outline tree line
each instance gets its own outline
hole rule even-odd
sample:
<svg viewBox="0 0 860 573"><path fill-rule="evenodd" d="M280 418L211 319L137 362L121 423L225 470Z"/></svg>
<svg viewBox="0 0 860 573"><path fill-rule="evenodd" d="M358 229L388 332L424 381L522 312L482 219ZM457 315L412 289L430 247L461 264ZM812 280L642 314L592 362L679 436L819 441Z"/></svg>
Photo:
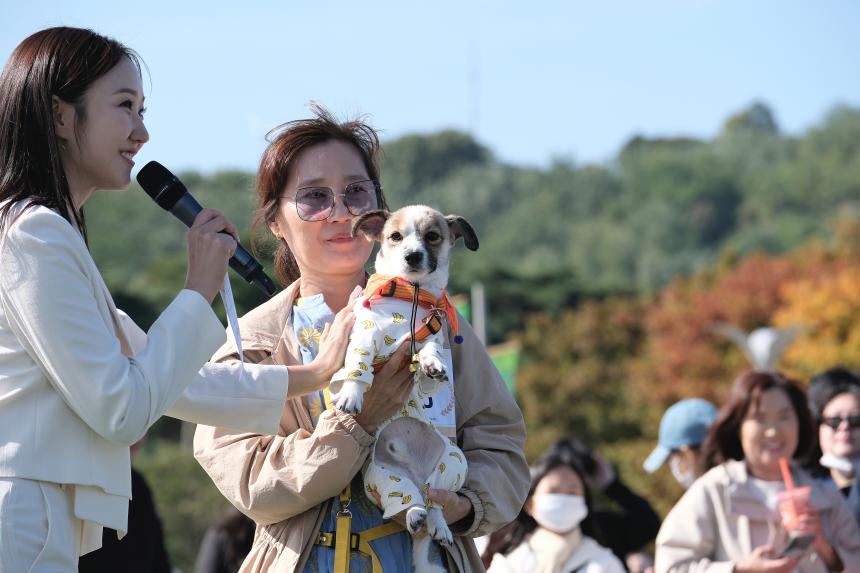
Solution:
<svg viewBox="0 0 860 573"><path fill-rule="evenodd" d="M468 218L481 240L478 253L454 249L450 290L466 294L474 280L485 284L490 343L514 340L522 347L516 394L528 424L530 458L558 436L574 435L598 448L617 464L625 478L665 512L679 493L664 471L648 477L640 465L653 446L663 409L680 397L699 396L720 403L734 377L748 366L739 349L712 333L713 322L726 322L748 330L764 325L803 326L780 366L805 383L812 373L838 363L860 369L860 109L838 106L802 135L782 133L772 111L760 102L728 118L713 139L632 137L611 161L597 166L560 158L543 167L508 165L468 134L450 130L402 137L383 142L382 183L391 207L421 202ZM181 287L185 276L184 228L134 186L129 193L98 193L88 204L91 248L118 305L147 327ZM174 445L148 448L137 462L151 481L164 518L171 553L183 568L189 567L203 530L221 510L218 493L189 456ZM223 210L242 232L244 244L250 243L254 173L227 171L212 174L180 173L180 177L201 203ZM263 301L256 291L232 274L240 314ZM152 430L156 437L178 436L178 427L165 418ZM260 258L271 271L270 248L262 241Z"/></svg>

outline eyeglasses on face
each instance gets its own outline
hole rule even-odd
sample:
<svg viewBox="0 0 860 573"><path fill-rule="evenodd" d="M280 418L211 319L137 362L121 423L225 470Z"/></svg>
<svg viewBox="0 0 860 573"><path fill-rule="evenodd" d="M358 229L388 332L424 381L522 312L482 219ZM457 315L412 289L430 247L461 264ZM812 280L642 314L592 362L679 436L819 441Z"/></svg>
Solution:
<svg viewBox="0 0 860 573"><path fill-rule="evenodd" d="M295 197L283 197L294 202L299 216L303 221L322 221L328 219L332 214L335 202L335 193L328 187L309 186L298 189ZM377 194L382 189L378 182L369 179L350 183L338 196L342 197L343 203L351 215L357 216L367 212L377 207Z"/></svg>
<svg viewBox="0 0 860 573"><path fill-rule="evenodd" d="M853 414L845 417L839 416L828 416L822 418L821 423L829 427L834 430L838 429L843 422L847 422L849 429L856 429L860 428L860 414Z"/></svg>

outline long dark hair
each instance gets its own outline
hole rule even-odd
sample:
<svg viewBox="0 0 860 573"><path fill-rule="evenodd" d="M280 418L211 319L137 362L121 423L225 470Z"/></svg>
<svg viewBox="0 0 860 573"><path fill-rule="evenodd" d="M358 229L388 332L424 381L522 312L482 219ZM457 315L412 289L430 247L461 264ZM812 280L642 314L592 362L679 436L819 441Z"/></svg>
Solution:
<svg viewBox="0 0 860 573"><path fill-rule="evenodd" d="M252 228L254 236L261 223L269 223L274 219L280 204L280 197L286 185L296 157L304 148L334 140L343 141L354 146L361 156L370 179L379 183L378 157L380 146L376 131L361 119L353 119L341 122L322 106L315 103L310 107L314 118L293 121L280 125L268 133L267 138L270 142L264 153L258 170L256 186L257 208ZM299 271L294 257L285 241L281 239L274 257L275 272L279 281L285 286L298 278ZM377 185L377 204L380 209L388 208L381 186Z"/></svg>
<svg viewBox="0 0 860 573"><path fill-rule="evenodd" d="M841 394L851 394L860 403L860 377L854 372L842 367L835 367L815 375L811 380L807 393L809 407L815 426L813 434L813 445L807 466L813 475L820 476L829 476L831 471L821 466L819 460L822 452L818 438L818 430L823 419L823 410L832 399Z"/></svg>
<svg viewBox="0 0 860 573"><path fill-rule="evenodd" d="M792 457L803 461L812 445L813 437L813 428L810 414L805 395L797 382L777 372L767 371L752 371L743 374L735 380L727 401L719 411L716 419L710 428L702 448L700 475L713 467L731 459L743 461L744 457L740 435L741 425L751 409L758 406L761 396L765 391L776 388L782 390L788 398L796 415L798 423L798 445Z"/></svg>
<svg viewBox="0 0 860 573"><path fill-rule="evenodd" d="M588 514L580 524L580 528L583 534L595 539L599 544L604 545L604 537L593 516L593 503L592 496L585 479L586 474L585 470L577 457L569 455L561 448L552 447L530 467L531 483L526 500L531 499L540 481L555 468L566 467L571 469L581 478ZM521 544L526 537L537 528L538 524L530 514L523 508L518 515L509 538L499 549L499 553L507 553Z"/></svg>
<svg viewBox="0 0 860 573"><path fill-rule="evenodd" d="M117 41L86 29L66 27L56 27L39 31L26 38L16 47L0 75L0 202L7 201L0 211L0 226L7 224L10 210L22 200L27 205L41 205L57 210L65 219L78 228L86 240L86 228L83 210L74 207L61 160L54 122L52 96L74 105L76 112L75 136L85 119L84 94L92 84L119 63L123 57L129 58L140 70L141 60L136 53Z"/></svg>
<svg viewBox="0 0 860 573"><path fill-rule="evenodd" d="M230 508L216 527L219 532L220 550L223 557L223 566L226 571L239 571L242 563L250 551L253 544L256 526L255 522L234 508Z"/></svg>

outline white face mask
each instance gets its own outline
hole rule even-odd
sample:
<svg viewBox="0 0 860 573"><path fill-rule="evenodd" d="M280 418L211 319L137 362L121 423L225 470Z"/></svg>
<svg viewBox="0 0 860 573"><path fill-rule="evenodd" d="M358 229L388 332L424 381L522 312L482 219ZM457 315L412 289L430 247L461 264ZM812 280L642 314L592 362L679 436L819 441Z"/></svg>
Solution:
<svg viewBox="0 0 860 573"><path fill-rule="evenodd" d="M575 495L559 494L541 494L532 496L532 506L531 515L540 526L557 533L566 533L577 527L588 514L588 511L584 497Z"/></svg>
<svg viewBox="0 0 860 573"><path fill-rule="evenodd" d="M691 471L683 472L680 468L680 460L673 455L669 460L670 469L673 476L676 480L685 490L690 488L695 480L695 474Z"/></svg>
<svg viewBox="0 0 860 573"><path fill-rule="evenodd" d="M851 458L836 456L829 453L823 455L819 460L822 466L832 469L836 469L840 472L849 476L857 475L860 468L860 457L856 458Z"/></svg>

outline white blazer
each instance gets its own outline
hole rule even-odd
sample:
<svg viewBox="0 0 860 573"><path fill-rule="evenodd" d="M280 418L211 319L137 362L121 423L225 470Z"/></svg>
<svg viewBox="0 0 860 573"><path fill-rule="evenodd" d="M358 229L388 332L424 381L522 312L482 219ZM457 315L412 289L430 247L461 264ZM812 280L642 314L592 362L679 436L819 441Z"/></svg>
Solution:
<svg viewBox="0 0 860 573"><path fill-rule="evenodd" d="M182 290L146 334L117 309L79 232L56 212L44 206L12 210L12 224L0 229L0 477L19 477L75 486L75 514L90 528L82 554L100 547L102 525L126 532L128 504L131 495L129 445L141 438L150 425L165 413L188 421L261 433L276 433L289 388L286 367L247 364L245 380L240 384L237 365L204 364L225 340L225 330L205 299L196 291Z"/></svg>

